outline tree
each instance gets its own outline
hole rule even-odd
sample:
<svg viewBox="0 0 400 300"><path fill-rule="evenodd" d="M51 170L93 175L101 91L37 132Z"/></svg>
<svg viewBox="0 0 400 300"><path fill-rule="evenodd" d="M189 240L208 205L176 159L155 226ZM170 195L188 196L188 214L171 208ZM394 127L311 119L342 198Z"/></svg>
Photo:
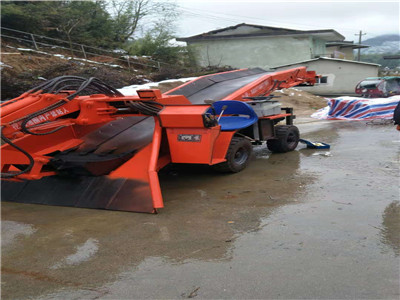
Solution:
<svg viewBox="0 0 400 300"><path fill-rule="evenodd" d="M170 19L176 16L177 12L175 3L169 2L158 2L154 0L134 0L130 1L126 0L122 1L115 0L111 0L109 6L113 16L114 22L114 39L116 42L123 43L127 42L137 30L140 23L145 17L157 15L158 19L160 15L163 19L168 18Z"/></svg>
<svg viewBox="0 0 400 300"><path fill-rule="evenodd" d="M113 39L113 29L114 23L106 9L106 3L103 1L70 1L10 1L2 3L1 19L1 25L4 27L48 36L61 39L67 39L71 47L72 42L87 44L98 46L111 46Z"/></svg>
<svg viewBox="0 0 400 300"><path fill-rule="evenodd" d="M105 10L104 2L100 1L69 1L57 10L53 18L58 30L69 42L72 49L72 40L77 43L88 44L98 46L105 46L112 41L112 35L113 23L109 15Z"/></svg>
<svg viewBox="0 0 400 300"><path fill-rule="evenodd" d="M75 28L84 27L89 20L83 12L83 10L78 9L80 5L72 5L74 4L72 1L71 5L61 7L60 11L57 12L57 16L62 16L59 21L57 28L57 30L64 34L68 40L71 49L73 48L72 43L71 35ZM77 3L79 2L74 2Z"/></svg>
<svg viewBox="0 0 400 300"><path fill-rule="evenodd" d="M83 1L64 0L60 1L8 1L2 3L1 22L3 27L39 34L68 41L71 47L73 42L107 48L120 47L130 39L137 32L138 28L145 27L146 31L154 29L154 23L159 24L160 20L165 24L171 24L177 15L176 5L172 2L157 0L95 0Z"/></svg>
<svg viewBox="0 0 400 300"><path fill-rule="evenodd" d="M393 69L397 67L400 67L400 63L399 60L393 59L395 60L390 60L382 58L386 55L389 55L400 54L400 52L396 52L398 53L391 53L371 54L362 54L361 57L361 61L373 63L380 64L382 68L388 67L389 68Z"/></svg>
<svg viewBox="0 0 400 300"><path fill-rule="evenodd" d="M45 1L8 1L1 3L1 26L7 28L8 28L40 34L44 34L46 31L45 27L49 26L47 18L43 18L43 12L48 12L53 10L60 3L53 3Z"/></svg>

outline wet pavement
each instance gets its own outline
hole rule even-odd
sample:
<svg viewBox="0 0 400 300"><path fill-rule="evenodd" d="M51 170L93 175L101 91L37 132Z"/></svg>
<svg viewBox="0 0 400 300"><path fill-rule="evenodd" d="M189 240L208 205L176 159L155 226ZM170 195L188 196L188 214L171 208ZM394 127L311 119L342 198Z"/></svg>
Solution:
<svg viewBox="0 0 400 300"><path fill-rule="evenodd" d="M331 144L330 151L306 149L302 144L294 152L283 154L271 154L263 147L257 147L252 163L242 172L230 175L216 174L208 168L199 166L172 166L162 172L160 177L166 207L158 215L9 203L2 203L2 299L144 299L169 298L230 299L234 298L283 299L399 299L400 214L399 191L399 133L391 126L378 125L370 126L362 122L329 122L301 124L302 138Z"/></svg>

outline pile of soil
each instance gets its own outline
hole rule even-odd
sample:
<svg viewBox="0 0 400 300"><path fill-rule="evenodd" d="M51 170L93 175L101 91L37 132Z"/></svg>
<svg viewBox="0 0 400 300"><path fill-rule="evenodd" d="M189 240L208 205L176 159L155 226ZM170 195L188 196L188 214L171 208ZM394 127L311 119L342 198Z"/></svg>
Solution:
<svg viewBox="0 0 400 300"><path fill-rule="evenodd" d="M3 64L1 71L1 96L2 100L12 99L18 96L24 92L42 83L46 80L54 78L58 76L66 75L79 76L87 78L92 77L96 77L110 85L119 88L124 86L143 83L150 80L144 76L132 73L122 69L109 67L100 65L93 65L72 60L66 60L55 57L44 55L39 55L21 52L21 53L7 51L11 54L3 54L1 59Z"/></svg>
<svg viewBox="0 0 400 300"><path fill-rule="evenodd" d="M281 104L282 102L282 107L294 107L294 114L298 117L308 117L315 112L320 109L327 106L327 102L325 98L318 96L312 94L308 92L294 88L287 89L283 89L272 93Z"/></svg>

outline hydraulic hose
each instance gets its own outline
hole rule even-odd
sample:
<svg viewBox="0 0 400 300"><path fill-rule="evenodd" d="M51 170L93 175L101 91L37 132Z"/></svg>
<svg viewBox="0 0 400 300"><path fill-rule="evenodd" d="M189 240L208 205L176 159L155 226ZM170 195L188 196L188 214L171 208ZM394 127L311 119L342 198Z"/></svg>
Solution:
<svg viewBox="0 0 400 300"><path fill-rule="evenodd" d="M57 94L66 89L76 89L76 91L65 98L47 107L25 117L21 125L21 131L28 134L35 135L47 135L58 131L65 127L64 125L48 132L42 133L36 133L29 130L26 124L33 118L57 108L63 105L83 92L100 93L111 97L120 96L124 96L119 91L94 77L88 79L76 76L59 76L43 83L24 93L27 95L34 93L50 93ZM2 131L3 127L1 127L1 138L4 142L24 154L28 158L29 162L26 168L18 172L1 173L1 178L12 178L29 172L34 167L34 159L27 151L16 145L9 139L3 135ZM145 105L142 109L153 113L156 111L153 106ZM24 98L20 96L18 100Z"/></svg>
<svg viewBox="0 0 400 300"><path fill-rule="evenodd" d="M22 153L29 159L29 163L27 167L25 169L15 173L0 173L1 174L1 178L12 178L23 174L28 172L33 168L34 164L34 160L32 156L30 154L20 147L16 145L10 140L3 135L2 131L3 127L1 127L1 139L6 143L13 147Z"/></svg>

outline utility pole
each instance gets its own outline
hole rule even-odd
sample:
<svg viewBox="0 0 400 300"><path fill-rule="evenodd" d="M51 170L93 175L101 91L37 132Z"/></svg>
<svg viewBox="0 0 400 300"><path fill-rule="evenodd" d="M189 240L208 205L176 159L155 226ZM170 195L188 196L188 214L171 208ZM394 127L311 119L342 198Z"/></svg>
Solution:
<svg viewBox="0 0 400 300"><path fill-rule="evenodd" d="M362 30L360 30L359 34L355 34L356 36L358 35L359 37L359 43L357 44L361 45L362 37L364 35L366 35L366 33L362 33ZM358 48L358 59L356 60L360 61L360 52L361 48Z"/></svg>

